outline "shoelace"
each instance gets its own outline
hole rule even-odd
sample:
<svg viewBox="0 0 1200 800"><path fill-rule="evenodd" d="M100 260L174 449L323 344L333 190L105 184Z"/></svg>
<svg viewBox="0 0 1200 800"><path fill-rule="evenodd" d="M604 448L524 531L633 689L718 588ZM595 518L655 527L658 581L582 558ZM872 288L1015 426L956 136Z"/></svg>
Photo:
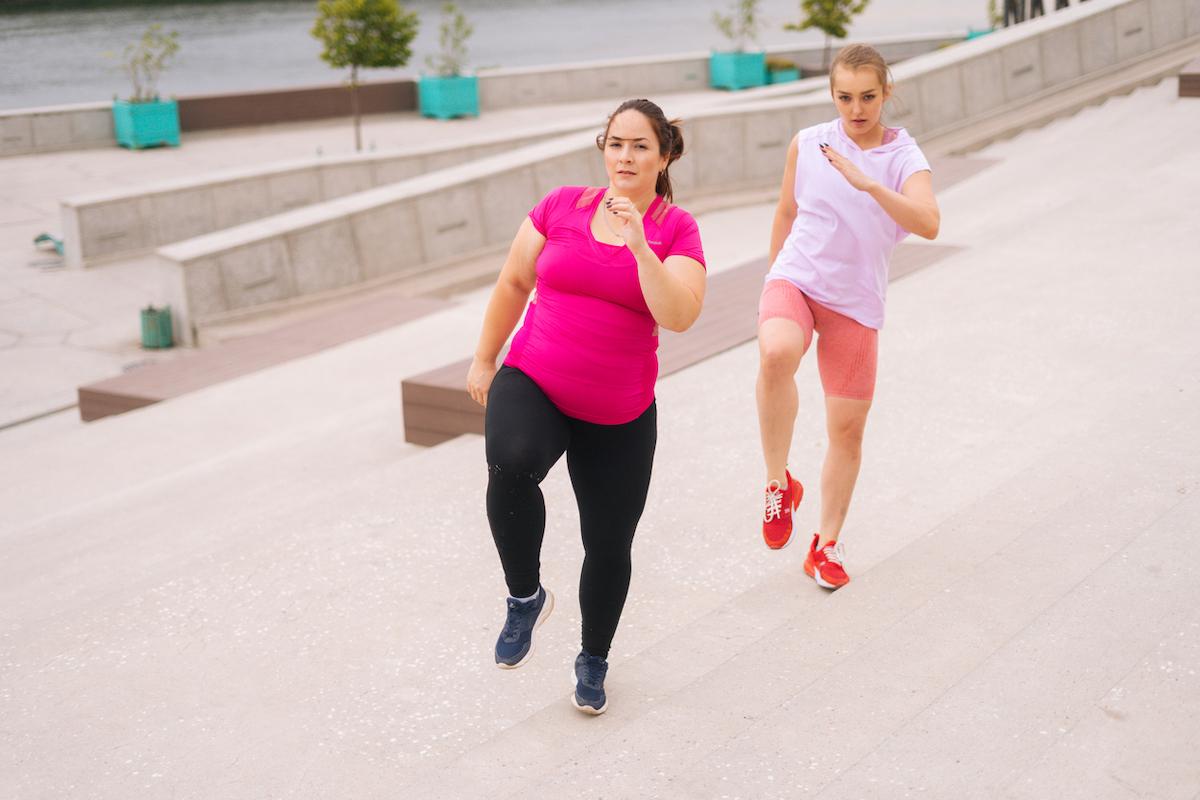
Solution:
<svg viewBox="0 0 1200 800"><path fill-rule="evenodd" d="M782 488L777 480L772 480L768 486L766 492L766 505L764 515L764 522L769 522L782 516L783 498Z"/></svg>
<svg viewBox="0 0 1200 800"><path fill-rule="evenodd" d="M585 660L584 667L585 667L584 674L582 681L586 687L597 689L601 688L607 669L607 665L605 661L597 658L593 659L590 658Z"/></svg>
<svg viewBox="0 0 1200 800"><path fill-rule="evenodd" d="M840 566L844 566L844 547L840 541L826 545L822 548L822 552L828 562L835 563Z"/></svg>
<svg viewBox="0 0 1200 800"><path fill-rule="evenodd" d="M532 609L532 602L528 605L509 600L508 605L508 612L502 634L506 642L515 641L521 634L524 628L529 627L534 616Z"/></svg>

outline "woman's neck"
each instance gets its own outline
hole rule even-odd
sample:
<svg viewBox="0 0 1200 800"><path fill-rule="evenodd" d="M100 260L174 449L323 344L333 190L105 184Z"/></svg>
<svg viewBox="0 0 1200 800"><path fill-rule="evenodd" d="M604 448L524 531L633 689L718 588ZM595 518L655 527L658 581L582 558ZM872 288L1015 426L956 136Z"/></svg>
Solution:
<svg viewBox="0 0 1200 800"><path fill-rule="evenodd" d="M880 120L870 131L863 134L855 135L849 131L843 122L842 127L846 134L860 149L865 150L872 149L882 145L886 131L885 127Z"/></svg>
<svg viewBox="0 0 1200 800"><path fill-rule="evenodd" d="M644 214L657 197L656 191L652 189L647 193L636 196L629 197L634 203L640 214ZM610 197L619 196L620 193L610 184L606 192L605 197Z"/></svg>

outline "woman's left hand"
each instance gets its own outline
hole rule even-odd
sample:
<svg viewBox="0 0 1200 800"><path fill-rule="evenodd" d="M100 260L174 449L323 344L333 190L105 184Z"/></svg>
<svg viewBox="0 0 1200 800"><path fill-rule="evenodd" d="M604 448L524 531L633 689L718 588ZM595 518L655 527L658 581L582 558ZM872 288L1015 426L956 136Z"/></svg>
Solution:
<svg viewBox="0 0 1200 800"><path fill-rule="evenodd" d="M643 218L632 201L628 198L619 196L613 196L605 199L605 208L604 217L611 230L623 239L627 247L633 252L646 246Z"/></svg>
<svg viewBox="0 0 1200 800"><path fill-rule="evenodd" d="M869 191L875 181L867 176L851 161L826 144L821 144L820 148L822 153L833 167L842 175L853 188L862 191Z"/></svg>

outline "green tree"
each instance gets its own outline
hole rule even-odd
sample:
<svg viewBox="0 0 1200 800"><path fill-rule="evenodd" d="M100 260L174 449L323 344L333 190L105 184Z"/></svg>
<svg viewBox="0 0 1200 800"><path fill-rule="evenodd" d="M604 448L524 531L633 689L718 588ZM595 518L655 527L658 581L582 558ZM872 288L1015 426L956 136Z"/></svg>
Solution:
<svg viewBox="0 0 1200 800"><path fill-rule="evenodd" d="M825 33L825 46L822 66L823 70L828 71L830 61L832 38L844 39L848 35L847 28L854 17L862 12L868 4L869 0L801 0L801 11L806 17L799 23L787 23L785 29L791 31L801 31L814 28Z"/></svg>
<svg viewBox="0 0 1200 800"><path fill-rule="evenodd" d="M407 63L412 54L410 46L418 31L419 19L416 13L403 10L396 0L319 0L318 17L311 33L325 46L320 57L335 68L351 67L349 82L354 119L356 150L361 151L361 128L358 89L358 73L360 68L379 68L400 67Z"/></svg>
<svg viewBox="0 0 1200 800"><path fill-rule="evenodd" d="M466 17L453 2L447 2L442 6L443 18L439 31L440 53L436 56L427 57L426 64L440 76L457 76L461 74L465 66L467 55L466 41L474 33L474 27L468 22Z"/></svg>
<svg viewBox="0 0 1200 800"><path fill-rule="evenodd" d="M761 23L758 17L759 0L733 0L729 14L713 13L712 20L716 28L733 43L736 52L744 52L747 43L756 40L758 31Z"/></svg>

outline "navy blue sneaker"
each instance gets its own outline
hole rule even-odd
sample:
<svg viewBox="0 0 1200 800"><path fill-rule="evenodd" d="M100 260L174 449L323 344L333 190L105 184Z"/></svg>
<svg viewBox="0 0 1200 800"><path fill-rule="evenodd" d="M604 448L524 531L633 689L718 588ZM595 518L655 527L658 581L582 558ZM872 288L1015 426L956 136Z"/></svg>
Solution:
<svg viewBox="0 0 1200 800"><path fill-rule="evenodd" d="M576 689L572 701L576 708L587 714L598 715L606 712L607 704L604 683L608 667L607 661L603 658L589 654L586 650L582 650L575 660Z"/></svg>
<svg viewBox="0 0 1200 800"><path fill-rule="evenodd" d="M531 656L533 652L532 634L549 616L554 606L554 596L540 585L536 597L532 600L521 602L510 597L507 601L507 614L506 621L495 646L495 661L501 669L512 669L522 666Z"/></svg>

